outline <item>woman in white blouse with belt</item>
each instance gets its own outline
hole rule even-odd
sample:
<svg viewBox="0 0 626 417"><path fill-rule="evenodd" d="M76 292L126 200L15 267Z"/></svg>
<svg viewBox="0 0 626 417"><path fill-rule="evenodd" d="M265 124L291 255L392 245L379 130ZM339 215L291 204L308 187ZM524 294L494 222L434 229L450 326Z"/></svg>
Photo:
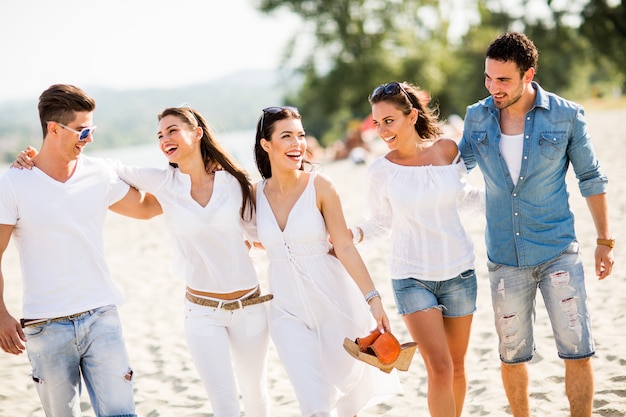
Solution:
<svg viewBox="0 0 626 417"><path fill-rule="evenodd" d="M173 273L186 281L185 304L185 332L189 350L208 394L215 416L231 417L240 415L239 393L240 388L246 416L269 417L269 403L266 382L267 355L269 344L266 301L272 299L270 295L260 296L258 279L244 239L244 231L254 214L254 203L251 196L251 187L247 175L228 155L214 138L203 117L196 111L187 107L165 109L159 116L158 136L161 150L170 162L166 169L144 167L116 166L117 175L130 184L153 194L161 204L174 249Z"/></svg>
<svg viewBox="0 0 626 417"><path fill-rule="evenodd" d="M423 93L411 84L394 82L378 86L369 97L374 122L379 136L388 146L389 152L376 160L368 167L368 205L366 221L352 230L356 243L391 233L390 274L398 311L401 315L424 360L428 376L428 403L431 416L457 417L461 415L467 386L464 365L477 294L473 244L460 221L459 208L470 202L473 209L483 210L484 194L467 186L465 179L466 173L455 142L449 139L439 139L442 132L435 114L420 98Z"/></svg>

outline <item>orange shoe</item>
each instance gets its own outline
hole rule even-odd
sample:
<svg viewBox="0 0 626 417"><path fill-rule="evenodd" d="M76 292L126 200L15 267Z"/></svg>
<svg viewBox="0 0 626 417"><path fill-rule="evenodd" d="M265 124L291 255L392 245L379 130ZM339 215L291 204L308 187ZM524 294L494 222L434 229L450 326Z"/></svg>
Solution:
<svg viewBox="0 0 626 417"><path fill-rule="evenodd" d="M411 342L400 344L394 336L389 332L381 334L377 329L369 335L363 338L358 338L354 341L347 338L344 341L343 345L346 350L351 356L368 364L377 367L383 372L390 373L393 368L403 371L407 371L409 367L417 347L417 343Z"/></svg>

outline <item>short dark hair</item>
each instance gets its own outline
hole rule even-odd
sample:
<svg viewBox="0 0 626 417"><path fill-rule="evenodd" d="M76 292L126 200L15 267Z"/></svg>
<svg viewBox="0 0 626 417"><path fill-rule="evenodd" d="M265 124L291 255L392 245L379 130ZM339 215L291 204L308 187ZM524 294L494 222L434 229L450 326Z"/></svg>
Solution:
<svg viewBox="0 0 626 417"><path fill-rule="evenodd" d="M45 138L47 131L47 123L50 121L56 121L65 124L71 123L76 117L75 113L80 112L94 112L96 105L94 99L81 89L75 86L66 84L56 84L51 86L40 95L38 107L43 136Z"/></svg>
<svg viewBox="0 0 626 417"><path fill-rule="evenodd" d="M524 34L516 32L506 32L494 40L487 49L486 54L486 58L504 62L514 62L522 75L531 67L537 70L538 60L538 51L533 42Z"/></svg>

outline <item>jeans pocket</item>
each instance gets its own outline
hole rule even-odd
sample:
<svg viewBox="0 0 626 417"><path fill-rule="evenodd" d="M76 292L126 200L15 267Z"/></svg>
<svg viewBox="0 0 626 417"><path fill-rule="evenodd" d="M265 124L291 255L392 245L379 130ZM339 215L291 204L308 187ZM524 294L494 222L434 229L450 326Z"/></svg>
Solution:
<svg viewBox="0 0 626 417"><path fill-rule="evenodd" d="M48 327L48 323L41 323L43 324L38 324L25 327L23 330L24 334L29 338L34 338L40 336L45 333L46 328Z"/></svg>
<svg viewBox="0 0 626 417"><path fill-rule="evenodd" d="M475 276L475 270L473 269L469 269L459 274L459 277L464 280L466 279L473 278L471 277Z"/></svg>
<svg viewBox="0 0 626 417"><path fill-rule="evenodd" d="M487 260L486 265L489 272L492 272L497 270L501 268L501 265L493 262L489 260Z"/></svg>
<svg viewBox="0 0 626 417"><path fill-rule="evenodd" d="M116 306L114 305L108 305L95 309L95 314L99 316L102 316L110 314L115 314L117 310Z"/></svg>

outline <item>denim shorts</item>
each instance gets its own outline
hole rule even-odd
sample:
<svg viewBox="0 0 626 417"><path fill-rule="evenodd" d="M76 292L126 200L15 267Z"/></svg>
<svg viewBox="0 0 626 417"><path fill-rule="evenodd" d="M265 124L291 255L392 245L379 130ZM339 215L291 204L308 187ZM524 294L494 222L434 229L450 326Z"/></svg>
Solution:
<svg viewBox="0 0 626 417"><path fill-rule="evenodd" d="M533 333L537 287L541 292L550 321L559 357L563 359L581 359L589 357L596 353L591 331L591 322L587 304L587 298L584 281L584 273L578 243L574 241L565 251L555 258L535 267L522 268L500 265L487 261L489 274L495 325L499 340L499 354L502 362L512 364L526 362L532 359L536 349Z"/></svg>
<svg viewBox="0 0 626 417"><path fill-rule="evenodd" d="M397 310L400 315L405 315L424 310L435 308L441 309L444 317L460 317L472 314L476 311L477 286L475 270L470 269L449 280L441 281L427 281L414 278L398 279L392 279L392 284Z"/></svg>

